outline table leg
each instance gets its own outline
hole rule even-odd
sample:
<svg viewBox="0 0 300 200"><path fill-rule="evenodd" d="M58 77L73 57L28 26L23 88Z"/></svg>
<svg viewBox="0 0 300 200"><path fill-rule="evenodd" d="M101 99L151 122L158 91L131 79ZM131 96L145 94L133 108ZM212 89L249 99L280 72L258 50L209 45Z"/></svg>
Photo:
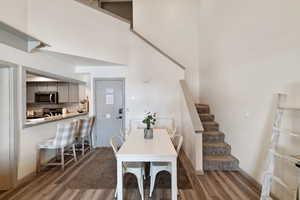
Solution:
<svg viewBox="0 0 300 200"><path fill-rule="evenodd" d="M172 187L171 191L172 195L172 200L177 200L178 189L177 186L177 159L174 159L172 162Z"/></svg>
<svg viewBox="0 0 300 200"><path fill-rule="evenodd" d="M118 159L117 162L117 200L123 200L123 170L122 161Z"/></svg>

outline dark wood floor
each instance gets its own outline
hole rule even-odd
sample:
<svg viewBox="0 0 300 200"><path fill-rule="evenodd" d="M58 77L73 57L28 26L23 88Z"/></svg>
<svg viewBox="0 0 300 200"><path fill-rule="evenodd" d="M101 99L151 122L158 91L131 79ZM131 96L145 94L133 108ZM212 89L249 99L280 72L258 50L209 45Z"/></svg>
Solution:
<svg viewBox="0 0 300 200"><path fill-rule="evenodd" d="M95 159L96 154L93 152L88 156L87 156L77 163L70 166L63 172L55 168L44 171L32 180L24 183L15 189L0 195L0 199L19 200L84 200L109 200L113 199L114 192L114 188L96 189L72 189L67 185L70 180L74 178L90 159ZM195 175L188 160L183 152L180 156L181 163L184 163L184 167L192 187L189 189L179 189L180 200L252 200L259 199L260 190L258 185L245 174L242 172L207 172L202 176ZM152 199L157 200L170 200L170 189L156 189ZM133 188L125 190L125 200L139 200L140 197L137 189ZM145 200L149 199L147 195L150 191L145 188Z"/></svg>

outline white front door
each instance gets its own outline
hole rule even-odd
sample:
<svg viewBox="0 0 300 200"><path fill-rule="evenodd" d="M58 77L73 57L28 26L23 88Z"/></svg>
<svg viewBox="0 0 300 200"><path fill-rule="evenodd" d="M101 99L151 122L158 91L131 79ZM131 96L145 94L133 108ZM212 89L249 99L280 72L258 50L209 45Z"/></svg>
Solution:
<svg viewBox="0 0 300 200"><path fill-rule="evenodd" d="M116 136L120 134L120 129L124 129L124 123L125 113L124 106L125 108L124 97L124 79L105 79L101 80L95 80L95 102L96 128L94 132L94 136L95 146L101 147L105 147L110 146L110 140L112 136Z"/></svg>

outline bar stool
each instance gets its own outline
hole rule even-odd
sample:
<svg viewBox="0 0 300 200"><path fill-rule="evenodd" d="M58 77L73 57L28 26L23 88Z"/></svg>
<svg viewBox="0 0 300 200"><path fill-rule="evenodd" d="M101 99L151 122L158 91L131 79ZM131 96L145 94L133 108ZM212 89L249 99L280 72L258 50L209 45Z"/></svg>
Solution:
<svg viewBox="0 0 300 200"><path fill-rule="evenodd" d="M78 144L81 145L80 147L75 150L82 152L81 153L83 157L85 153L89 148L90 150L91 143L90 136L89 138L90 124L90 118L86 118L84 119L80 119L79 121L78 136L76 144L77 143L76 147ZM88 142L88 146L86 146L86 141Z"/></svg>
<svg viewBox="0 0 300 200"><path fill-rule="evenodd" d="M96 117L94 116L92 116L89 118L90 120L89 133L88 133L90 148L91 150L95 149L93 147L93 133Z"/></svg>
<svg viewBox="0 0 300 200"><path fill-rule="evenodd" d="M55 138L47 140L47 141L41 143L37 145L38 150L37 155L37 172L41 172L40 171L41 166L61 166L62 170L64 170L65 165L66 165L73 161L77 162L77 159L75 149L75 133L78 125L78 121L73 121L73 122L66 124L58 124ZM41 156L43 150L60 150L61 156L61 162L54 162L42 163L41 160ZM71 155L74 157L65 163L64 155ZM65 154L65 150L72 145L72 154Z"/></svg>

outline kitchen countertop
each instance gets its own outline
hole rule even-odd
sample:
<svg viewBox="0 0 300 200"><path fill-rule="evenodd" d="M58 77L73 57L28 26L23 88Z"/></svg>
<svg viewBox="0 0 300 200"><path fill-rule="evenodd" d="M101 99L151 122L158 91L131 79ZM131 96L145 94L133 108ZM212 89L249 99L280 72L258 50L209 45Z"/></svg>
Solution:
<svg viewBox="0 0 300 200"><path fill-rule="evenodd" d="M52 118L45 118L31 119L27 119L24 125L24 128L32 127L35 126L47 123L58 121L66 119L73 118L81 116L87 115L90 113L86 112L84 113L69 113L64 115L56 116Z"/></svg>

